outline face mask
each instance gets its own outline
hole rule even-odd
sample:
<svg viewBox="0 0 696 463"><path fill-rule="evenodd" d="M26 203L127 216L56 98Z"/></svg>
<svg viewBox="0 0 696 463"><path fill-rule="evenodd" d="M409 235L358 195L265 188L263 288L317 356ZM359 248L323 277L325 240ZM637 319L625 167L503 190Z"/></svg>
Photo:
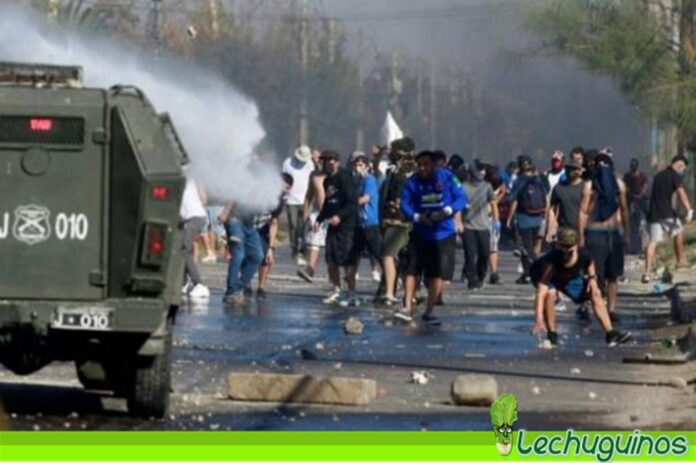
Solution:
<svg viewBox="0 0 696 463"><path fill-rule="evenodd" d="M581 170L573 169L569 171L568 175L571 181L574 181L580 178L581 178L582 174Z"/></svg>
<svg viewBox="0 0 696 463"><path fill-rule="evenodd" d="M574 255L574 250L562 249L561 251L561 255L564 263L567 263L571 261Z"/></svg>
<svg viewBox="0 0 696 463"><path fill-rule="evenodd" d="M585 168L584 177L585 178L589 180L593 180L596 175L597 170L595 165L590 165Z"/></svg>

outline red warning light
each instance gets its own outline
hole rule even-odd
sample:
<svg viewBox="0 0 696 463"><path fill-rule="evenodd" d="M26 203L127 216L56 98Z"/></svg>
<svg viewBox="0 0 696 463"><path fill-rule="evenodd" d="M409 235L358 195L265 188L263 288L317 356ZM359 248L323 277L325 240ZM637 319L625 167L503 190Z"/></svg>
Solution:
<svg viewBox="0 0 696 463"><path fill-rule="evenodd" d="M168 187L164 186L154 186L151 191L151 194L154 199L161 200L166 200L168 197Z"/></svg>
<svg viewBox="0 0 696 463"><path fill-rule="evenodd" d="M161 255L164 249L164 244L161 236L151 236L149 242L149 251L151 255L157 255L155 256Z"/></svg>
<svg viewBox="0 0 696 463"><path fill-rule="evenodd" d="M33 118L29 120L30 130L37 132L47 132L53 130L53 120L45 118Z"/></svg>

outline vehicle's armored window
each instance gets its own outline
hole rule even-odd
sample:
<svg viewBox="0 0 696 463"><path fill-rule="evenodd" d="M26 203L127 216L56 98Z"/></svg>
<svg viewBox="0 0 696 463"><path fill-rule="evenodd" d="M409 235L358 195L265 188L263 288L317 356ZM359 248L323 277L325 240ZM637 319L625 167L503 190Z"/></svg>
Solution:
<svg viewBox="0 0 696 463"><path fill-rule="evenodd" d="M34 117L20 116L0 116L0 144L34 144L57 145L82 145L84 141L84 122L83 118L49 117L38 116Z"/></svg>

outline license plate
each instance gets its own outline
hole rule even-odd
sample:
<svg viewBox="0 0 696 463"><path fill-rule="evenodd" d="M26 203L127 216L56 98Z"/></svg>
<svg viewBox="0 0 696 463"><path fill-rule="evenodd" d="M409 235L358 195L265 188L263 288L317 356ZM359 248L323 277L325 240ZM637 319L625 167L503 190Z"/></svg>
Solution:
<svg viewBox="0 0 696 463"><path fill-rule="evenodd" d="M107 331L112 329L113 321L113 309L102 307L57 307L52 324L52 328L63 329L79 330L102 331Z"/></svg>

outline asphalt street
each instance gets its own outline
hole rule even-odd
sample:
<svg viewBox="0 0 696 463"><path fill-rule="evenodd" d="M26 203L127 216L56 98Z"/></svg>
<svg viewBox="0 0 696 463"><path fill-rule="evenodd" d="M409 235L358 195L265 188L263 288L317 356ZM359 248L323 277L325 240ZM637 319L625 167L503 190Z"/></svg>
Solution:
<svg viewBox="0 0 696 463"><path fill-rule="evenodd" d="M695 363L657 364L643 362L647 355L666 354L665 339L676 339L684 334L688 326L674 325L670 318L670 300L650 286L637 283L637 265L629 263L629 281L622 286L619 308L620 328L632 331L635 339L631 344L609 349L597 321L583 322L576 319L573 305L559 315L561 346L550 351L539 347L539 340L530 334L533 323L532 287L514 285L516 264L509 252L502 255L502 274L505 284L470 293L459 281L447 287L446 306L439 309L443 327L405 326L393 322L391 311L370 302L376 284L370 280L368 262L363 260L358 287L364 303L357 310L323 306L321 300L330 288L322 272L313 286L297 278L287 250L280 249L279 263L273 273L267 301L250 300L237 308L222 305L226 264L200 265L205 280L213 289L210 303L185 304L180 310L174 334L172 402L169 416L162 420L141 420L128 417L124 401L102 393L82 390L71 363L56 363L27 378L0 369L0 399L6 413L1 424L8 429L267 430L490 430L488 408L455 406L450 396L450 384L458 374L481 373L495 376L501 392L515 393L519 402L519 427L527 429L693 429L696 425ZM235 402L227 399L227 375L232 372L285 372L370 378L377 380L378 396L368 406L349 406ZM346 335L342 327L349 316L358 317L366 327L361 335ZM430 376L427 384L411 383L411 373L423 371ZM687 382L687 388L677 387L680 378Z"/></svg>

